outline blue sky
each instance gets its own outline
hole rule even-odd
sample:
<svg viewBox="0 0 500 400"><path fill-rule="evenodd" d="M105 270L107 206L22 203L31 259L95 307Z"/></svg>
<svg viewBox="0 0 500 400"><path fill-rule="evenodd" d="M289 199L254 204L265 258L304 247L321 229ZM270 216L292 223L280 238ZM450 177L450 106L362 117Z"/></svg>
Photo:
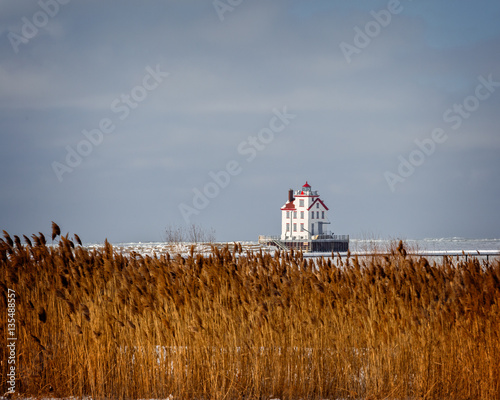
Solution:
<svg viewBox="0 0 500 400"><path fill-rule="evenodd" d="M161 241L165 227L194 223L215 229L218 240L255 240L259 234L280 234L280 212L289 188L298 189L307 179L331 209L332 230L358 237L500 237L499 184L500 4L494 1L270 1L213 2L177 1L159 2L52 0L34 2L11 0L3 2L0 18L0 167L0 228L17 235L48 231L53 220L66 232L78 233L87 242ZM279 126L271 123L278 113L294 115ZM378 22L374 15L385 16L387 24Z"/></svg>

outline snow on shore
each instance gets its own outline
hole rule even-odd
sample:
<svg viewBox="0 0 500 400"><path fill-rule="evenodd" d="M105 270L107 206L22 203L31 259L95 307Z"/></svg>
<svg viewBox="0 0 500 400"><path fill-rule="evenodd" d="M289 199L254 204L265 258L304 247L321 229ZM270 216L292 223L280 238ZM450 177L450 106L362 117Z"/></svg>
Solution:
<svg viewBox="0 0 500 400"><path fill-rule="evenodd" d="M429 257L446 255L453 256L459 256L464 254L472 256L491 256L500 255L500 239L481 239L443 238L437 239L405 240L405 246L409 254L415 254ZM220 249L227 245L232 253L234 249L234 242L198 243L181 242L177 243L155 242L118 243L113 244L114 249L123 254L138 254L142 256L160 256L168 253L172 256L179 255L183 257L188 257L193 247L193 253L208 256L212 251L213 246ZM350 247L351 255L365 256L374 252L385 253L400 240L394 239L350 239ZM247 252L257 252L261 251L273 254L277 248L250 241L238 242L242 246L243 255ZM308 257L329 257L331 253L315 253L303 254ZM90 249L103 247L105 245L101 244L89 244L85 247ZM343 257L347 253L341 253Z"/></svg>

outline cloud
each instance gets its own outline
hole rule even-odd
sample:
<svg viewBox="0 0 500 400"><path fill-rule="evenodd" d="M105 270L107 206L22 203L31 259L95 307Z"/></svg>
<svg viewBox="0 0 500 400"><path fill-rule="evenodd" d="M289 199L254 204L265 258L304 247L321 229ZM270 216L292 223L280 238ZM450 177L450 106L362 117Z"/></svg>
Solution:
<svg viewBox="0 0 500 400"><path fill-rule="evenodd" d="M5 28L0 39L0 129L2 140L0 167L9 173L0 178L4 191L0 196L1 228L26 234L49 228L51 220L66 221L90 240L101 240L106 236L116 241L157 239L157 233L170 222L183 223L176 206L190 199L193 188L206 184L209 172L221 169L232 158L244 162L237 145L268 125L273 108L286 106L298 117L249 164L243 164L243 172L197 217L201 223L215 227L221 240L254 239L261 233L279 233L279 208L288 188L299 186L308 178L336 211L332 218L345 233L374 231L389 235L402 232L409 237L423 235L467 236L467 224L453 224L448 228L422 225L419 213L432 206L414 193L444 199L428 212L437 218L447 203L470 222L464 206L477 200L476 195L451 190L441 182L460 182L472 192L486 189L487 196L498 195L498 187L486 182L498 173L498 109L500 93L495 93L454 131L443 119L443 112L473 93L479 74L500 80L498 6L491 3L482 7L446 2L402 2L404 9L348 64L338 44L344 41L352 44L356 26L363 28L373 17L370 11L387 8L387 2L243 2L220 21L211 3L180 2L70 2L15 54L7 37L9 31L20 32L23 16L31 17L39 6L7 1L0 20ZM415 139L425 139L437 127L445 128L449 138L392 194L383 173L397 168L399 156L407 157L415 148ZM51 167L53 161L64 162L67 146L76 147L85 137L81 131L96 128L103 118L111 118L117 127L60 184ZM142 82L146 67L158 65L170 75L121 121L109 106ZM484 235L498 234L494 208L487 200L474 216L482 221ZM455 176L456 166L466 156L468 160L460 177ZM22 213L33 205L38 200L37 215ZM474 234L481 235L481 224L475 222ZM391 209L406 214L403 221Z"/></svg>

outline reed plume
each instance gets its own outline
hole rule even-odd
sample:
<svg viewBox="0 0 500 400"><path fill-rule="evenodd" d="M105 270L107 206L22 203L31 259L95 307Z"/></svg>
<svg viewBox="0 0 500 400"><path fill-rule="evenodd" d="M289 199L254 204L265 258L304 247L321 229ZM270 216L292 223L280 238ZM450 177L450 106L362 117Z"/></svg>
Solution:
<svg viewBox="0 0 500 400"><path fill-rule="evenodd" d="M59 226L53 221L52 222L52 237L51 235L52 241L56 238L56 237L60 235L61 233Z"/></svg>

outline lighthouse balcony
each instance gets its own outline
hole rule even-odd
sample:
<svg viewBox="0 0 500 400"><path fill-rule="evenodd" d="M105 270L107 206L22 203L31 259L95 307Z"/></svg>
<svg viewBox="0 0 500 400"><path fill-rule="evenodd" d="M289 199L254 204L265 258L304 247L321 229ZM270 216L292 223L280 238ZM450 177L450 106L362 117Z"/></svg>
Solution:
<svg viewBox="0 0 500 400"><path fill-rule="evenodd" d="M314 235L310 237L305 236L303 237L299 236L283 238L280 236L259 236L259 243L270 245L286 250L300 250L304 252L328 252L332 251L337 252L344 252L348 251L349 245L349 235L336 235L329 233L324 233L319 235Z"/></svg>
<svg viewBox="0 0 500 400"><path fill-rule="evenodd" d="M295 196L319 196L318 191L308 190L296 190L294 193Z"/></svg>

